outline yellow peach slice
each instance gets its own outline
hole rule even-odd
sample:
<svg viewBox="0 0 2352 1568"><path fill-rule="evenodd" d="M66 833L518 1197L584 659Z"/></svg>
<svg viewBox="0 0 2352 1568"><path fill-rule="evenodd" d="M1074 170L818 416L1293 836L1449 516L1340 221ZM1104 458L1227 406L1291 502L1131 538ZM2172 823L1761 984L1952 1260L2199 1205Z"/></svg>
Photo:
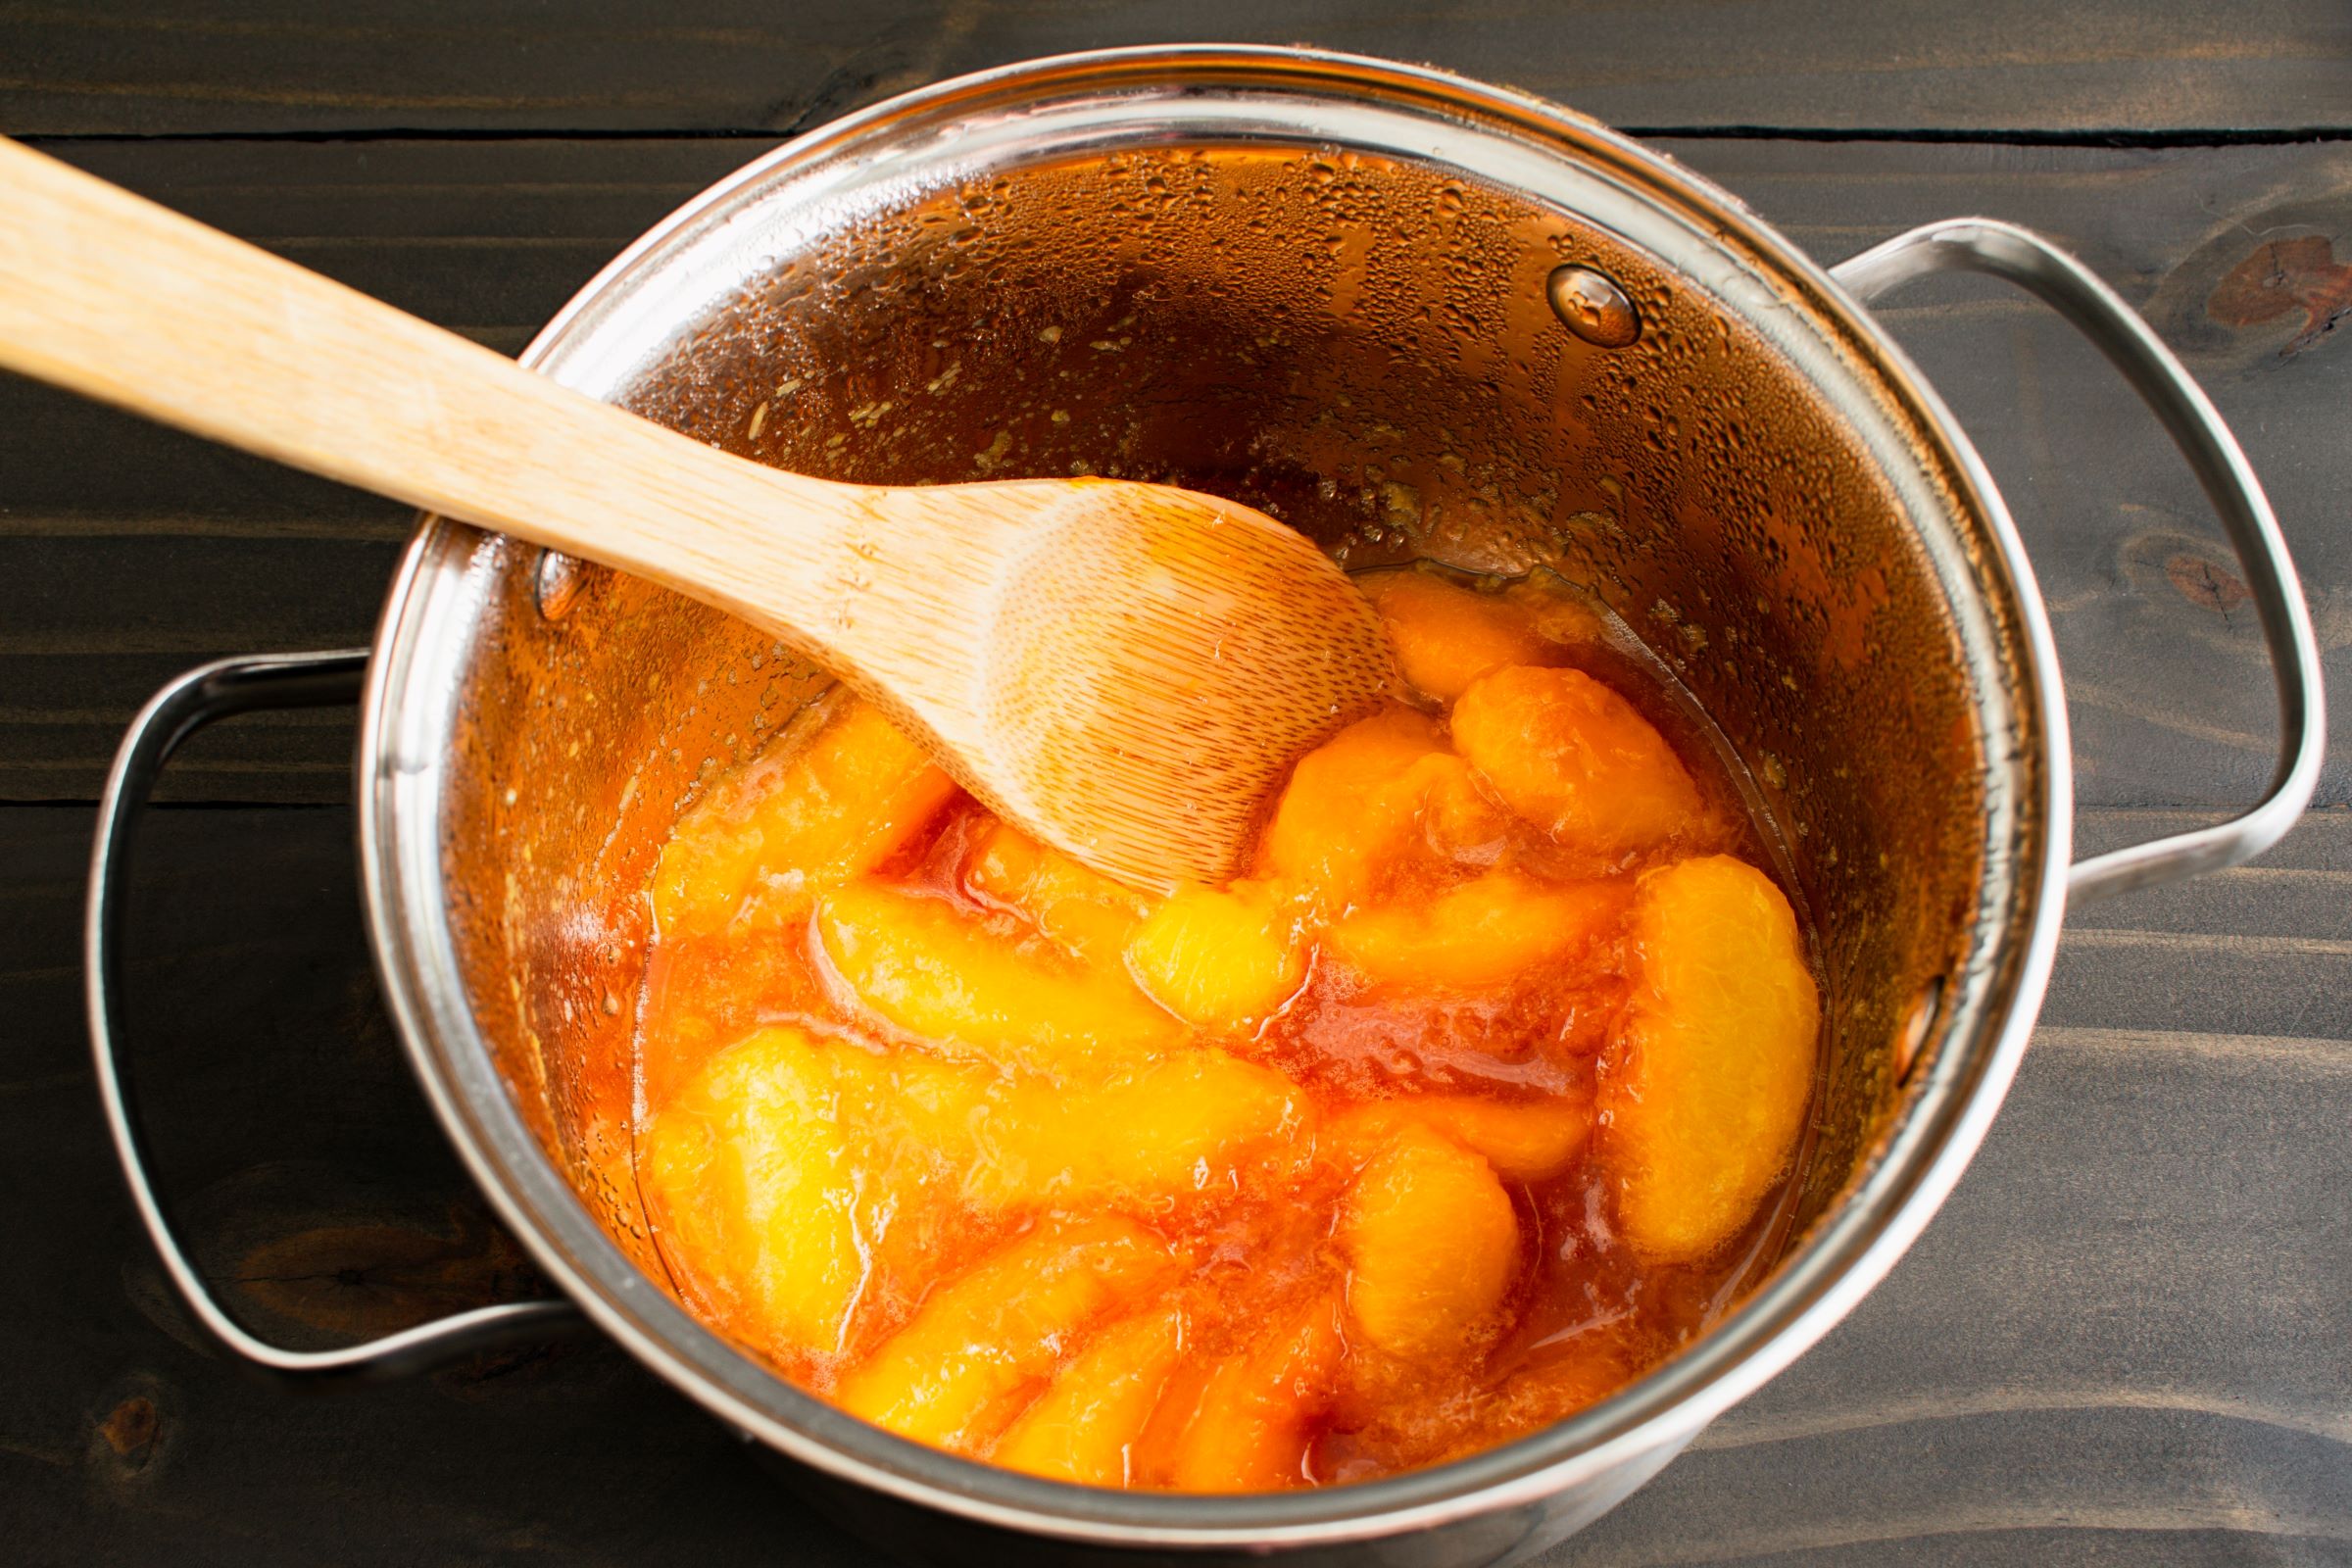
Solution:
<svg viewBox="0 0 2352 1568"><path fill-rule="evenodd" d="M1404 787L1419 798L1424 840L1440 855L1468 863L1492 863L1511 831L1512 813L1490 795L1468 763L1452 753L1438 753L1416 761Z"/></svg>
<svg viewBox="0 0 2352 1568"><path fill-rule="evenodd" d="M1129 1319L1102 1330L1004 1434L989 1457L998 1465L1045 1477L1102 1487L1124 1488L1132 1482L1131 1451L1152 1413L1181 1351L1183 1317L1178 1311L1164 1309Z"/></svg>
<svg viewBox="0 0 2352 1568"><path fill-rule="evenodd" d="M1059 955L1022 947L940 901L861 881L832 890L818 904L814 927L825 957L861 1007L950 1054L1036 1071L1132 1059L1172 1043L1178 1032L1172 1020L1143 998L1123 974L1077 967Z"/></svg>
<svg viewBox="0 0 2352 1568"><path fill-rule="evenodd" d="M1547 643L1565 648L1604 642L1606 635L1601 614L1558 579L1536 576L1513 581L1502 590L1501 598L1527 616L1537 635ZM1540 663L1546 662L1539 659L1526 662Z"/></svg>
<svg viewBox="0 0 2352 1568"><path fill-rule="evenodd" d="M1642 879L1631 922L1639 978L1618 1037L1603 1054L1597 1104L1603 1127L1602 1150L1619 1173L1619 1222L1627 1242L1647 1258L1670 1261L1702 1258L1742 1228L1788 1166L1807 1113L1817 1051L1818 1000L1795 918L1784 895L1762 872L1735 858L1717 856L1684 860Z"/></svg>
<svg viewBox="0 0 2352 1568"><path fill-rule="evenodd" d="M1421 714L1396 708L1356 723L1298 760L1260 845L1259 861L1264 874L1303 890L1328 910L1344 910L1370 893L1375 868L1409 839L1416 825L1429 775L1414 773L1415 763L1445 752L1437 727Z"/></svg>
<svg viewBox="0 0 2352 1568"><path fill-rule="evenodd" d="M1548 1096L1537 1100L1506 1102L1474 1095L1423 1095L1365 1102L1332 1119L1322 1143L1344 1160L1355 1164L1373 1156L1408 1123L1420 1122L1485 1158L1500 1178L1536 1182L1557 1174L1576 1159L1589 1142L1594 1116L1591 1102L1577 1096Z"/></svg>
<svg viewBox="0 0 2352 1568"><path fill-rule="evenodd" d="M1189 885L1178 889L1135 931L1125 954L1130 971L1146 993L1190 1023L1220 1030L1244 1028L1273 1011L1297 992L1305 975L1305 957L1297 945L1293 916L1264 884L1238 882L1223 891Z"/></svg>
<svg viewBox="0 0 2352 1568"><path fill-rule="evenodd" d="M976 835L965 875L966 886L983 901L1014 911L1078 959L1092 963L1117 964L1136 927L1152 914L1155 900L1084 866L1004 822L994 822Z"/></svg>
<svg viewBox="0 0 2352 1568"><path fill-rule="evenodd" d="M836 1117L833 1074L819 1050L796 1029L770 1029L721 1054L671 1099L641 1135L637 1178L661 1250L685 1286L769 1348L828 1352L838 1348L864 1272L854 1210L858 1179L849 1157L851 1136Z"/></svg>
<svg viewBox="0 0 2352 1568"><path fill-rule="evenodd" d="M1300 1133L1312 1113L1310 1101L1282 1074L1217 1052L1200 1049L1120 1072L1100 1083L1072 1084L1020 1076L991 1084L976 1096L978 1112L949 1108L916 1133L957 1150L967 1200L985 1206L1130 1202L1228 1182L1241 1160Z"/></svg>
<svg viewBox="0 0 2352 1568"><path fill-rule="evenodd" d="M723 1051L652 1119L639 1155L640 1179L672 1262L732 1318L759 1325L763 1344L827 1354L842 1345L844 1319L867 1271L920 1262L905 1253L928 1219L969 1210L991 1213L1049 1205L1154 1204L1168 1196L1231 1182L1242 1161L1292 1143L1312 1119L1312 1102L1282 1074L1214 1051L1188 1051L1091 1081L1067 1082L811 1037L786 1025L762 1029Z"/></svg>
<svg viewBox="0 0 2352 1568"><path fill-rule="evenodd" d="M851 1413L908 1438L959 1452L981 1453L1015 1417L1037 1385L1052 1375L1066 1341L1167 1277L1175 1261L1159 1239L1131 1221L1102 1217L1049 1220L934 1293L910 1321L837 1385L836 1402Z"/></svg>
<svg viewBox="0 0 2352 1568"><path fill-rule="evenodd" d="M1618 923L1628 901L1625 888L1605 880L1561 886L1542 884L1511 872L1496 870L1419 905L1392 904L1355 911L1332 926L1326 935L1332 954L1372 981L1467 990L1492 987L1581 955Z"/></svg>
<svg viewBox="0 0 2352 1568"><path fill-rule="evenodd" d="M1623 698L1580 670L1513 666L1484 675L1463 694L1450 715L1453 745L1512 809L1561 842L1611 858L1653 848L1702 827L1704 806L1691 776L1657 730Z"/></svg>
<svg viewBox="0 0 2352 1568"><path fill-rule="evenodd" d="M809 891L868 871L931 821L956 794L955 783L876 709L845 694L804 744L774 747L720 783L683 816L661 856L651 887L656 926L662 935L724 930L743 909L773 903L773 917L787 920L806 910Z"/></svg>
<svg viewBox="0 0 2352 1568"><path fill-rule="evenodd" d="M1419 568L1365 573L1353 579L1380 614L1406 681L1422 693L1443 703L1454 700L1477 678L1499 666L1544 664L1559 652L1539 634L1531 605L1523 600L1470 589Z"/></svg>
<svg viewBox="0 0 2352 1568"><path fill-rule="evenodd" d="M1227 1358L1209 1375L1169 1460L1167 1482L1181 1491L1224 1493L1275 1490L1302 1485L1307 1420L1326 1401L1345 1348L1333 1302L1317 1302L1258 1348Z"/></svg>
<svg viewBox="0 0 2352 1568"><path fill-rule="evenodd" d="M1520 1233L1510 1200L1488 1161L1424 1125L1409 1122L1360 1170L1341 1209L1336 1236L1351 1266L1347 1298L1352 1318L1369 1342L1398 1356L1414 1358L1461 1352L1493 1321L1517 1270Z"/></svg>

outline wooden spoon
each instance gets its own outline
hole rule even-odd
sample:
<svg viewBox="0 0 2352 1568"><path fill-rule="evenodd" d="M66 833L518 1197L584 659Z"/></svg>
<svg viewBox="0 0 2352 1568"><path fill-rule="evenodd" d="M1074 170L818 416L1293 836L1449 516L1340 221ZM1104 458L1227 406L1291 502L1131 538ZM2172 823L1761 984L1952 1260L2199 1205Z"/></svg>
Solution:
<svg viewBox="0 0 2352 1568"><path fill-rule="evenodd" d="M651 578L763 627L837 673L925 739L957 779L1007 818L1108 874L1150 887L1233 875L1263 802L1298 754L1374 705L1388 678L1389 655L1376 617L1339 570L1304 539L1246 506L1162 486L1083 478L888 488L822 481L742 461L558 385L484 348L11 142L0 140L0 365L283 463Z"/></svg>

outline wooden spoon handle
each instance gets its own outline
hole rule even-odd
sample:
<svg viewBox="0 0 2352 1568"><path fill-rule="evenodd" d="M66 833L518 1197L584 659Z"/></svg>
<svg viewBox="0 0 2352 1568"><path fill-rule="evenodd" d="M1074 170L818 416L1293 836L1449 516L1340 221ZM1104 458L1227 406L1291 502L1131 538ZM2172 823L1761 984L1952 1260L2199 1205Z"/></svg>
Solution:
<svg viewBox="0 0 2352 1568"><path fill-rule="evenodd" d="M620 566L774 627L780 619L816 634L839 589L827 579L845 514L864 514L882 493L793 475L723 456L697 442L558 385L479 345L0 137L0 364L173 425L443 514ZM726 591L750 559L760 563L758 603L736 602Z"/></svg>

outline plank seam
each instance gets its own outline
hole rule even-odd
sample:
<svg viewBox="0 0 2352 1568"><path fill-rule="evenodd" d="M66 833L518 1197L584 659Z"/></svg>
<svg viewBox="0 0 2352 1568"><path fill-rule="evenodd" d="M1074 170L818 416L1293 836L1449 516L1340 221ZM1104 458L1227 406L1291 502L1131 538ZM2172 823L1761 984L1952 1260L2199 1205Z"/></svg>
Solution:
<svg viewBox="0 0 2352 1568"><path fill-rule="evenodd" d="M1994 1390L1956 1396L1910 1396L1859 1410L1825 1410L1777 1416L1727 1418L1695 1439L1692 1451L1717 1451L1851 1435L1894 1427L1989 1416L2092 1413L2126 1410L2154 1415L2206 1416L2289 1432L2352 1446L2352 1417L2322 1405L2303 1407L2262 1402L2232 1394L2120 1387L2076 1388Z"/></svg>

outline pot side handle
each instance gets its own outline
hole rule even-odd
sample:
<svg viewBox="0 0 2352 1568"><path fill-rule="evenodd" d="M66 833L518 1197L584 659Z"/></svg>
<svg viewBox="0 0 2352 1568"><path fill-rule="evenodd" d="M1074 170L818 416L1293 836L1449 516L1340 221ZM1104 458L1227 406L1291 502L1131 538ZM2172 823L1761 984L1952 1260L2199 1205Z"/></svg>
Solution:
<svg viewBox="0 0 2352 1568"><path fill-rule="evenodd" d="M2258 805L2228 821L2080 859L2069 871L2069 906L2230 866L2262 854L2285 834L2307 806L2319 780L2326 731L2320 652L2299 583L2270 504L2237 442L2200 387L2139 316L2077 259L2029 229L1991 219L1959 219L1923 225L1868 249L1830 269L1833 276L1865 303L1918 277L1944 270L1972 270L2002 278L2038 297L2070 321L2114 364L2157 416L2192 468L2230 534L2268 644L2280 710L2280 757L2269 789Z"/></svg>
<svg viewBox="0 0 2352 1568"><path fill-rule="evenodd" d="M115 758L101 800L87 900L84 938L86 1004L102 1106L138 1215L178 1294L209 1332L245 1360L269 1372L310 1380L389 1377L423 1371L495 1345L540 1336L578 1320L568 1300L536 1300L480 1307L360 1344L315 1352L285 1348L256 1338L227 1316L177 1241L146 1168L113 1020L111 993L116 983L122 902L117 895L136 822L163 765L181 742L215 720L257 710L326 706L358 700L368 654L366 650L269 656L224 661L190 670L156 694L133 720Z"/></svg>

